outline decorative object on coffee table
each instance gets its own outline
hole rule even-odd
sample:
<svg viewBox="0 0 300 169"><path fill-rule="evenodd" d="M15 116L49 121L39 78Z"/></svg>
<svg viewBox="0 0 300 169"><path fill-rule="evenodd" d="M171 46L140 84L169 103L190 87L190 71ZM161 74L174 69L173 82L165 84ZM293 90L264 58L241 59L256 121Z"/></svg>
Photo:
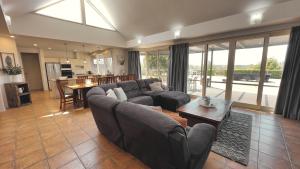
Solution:
<svg viewBox="0 0 300 169"><path fill-rule="evenodd" d="M249 160L249 155L251 140L252 120L252 116L250 115L240 113L232 112L229 118L224 120L223 124L220 128L217 135L217 139L213 144L212 151L218 154L244 165L247 165Z"/></svg>
<svg viewBox="0 0 300 169"><path fill-rule="evenodd" d="M208 104L212 104L216 107L209 108L201 105L207 104L205 98L201 97L198 98L178 108L177 111L181 117L188 119L188 126L192 126L198 123L207 123L212 125L216 127L217 129L222 124L223 120L229 116L230 116L230 108L231 110L232 101L228 100L212 98L210 98L210 103Z"/></svg>

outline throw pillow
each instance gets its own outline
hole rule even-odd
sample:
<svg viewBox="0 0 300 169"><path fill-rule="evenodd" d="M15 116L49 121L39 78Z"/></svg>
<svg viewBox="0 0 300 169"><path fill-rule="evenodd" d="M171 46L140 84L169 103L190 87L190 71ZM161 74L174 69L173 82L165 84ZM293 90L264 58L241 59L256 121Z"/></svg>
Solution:
<svg viewBox="0 0 300 169"><path fill-rule="evenodd" d="M112 89L110 89L106 92L106 96L116 99L118 99L118 98L115 93Z"/></svg>
<svg viewBox="0 0 300 169"><path fill-rule="evenodd" d="M163 91L162 85L161 82L156 82L149 84L149 86L152 92L153 91Z"/></svg>
<svg viewBox="0 0 300 169"><path fill-rule="evenodd" d="M113 89L119 101L127 101L127 97L123 89L121 88L115 88Z"/></svg>

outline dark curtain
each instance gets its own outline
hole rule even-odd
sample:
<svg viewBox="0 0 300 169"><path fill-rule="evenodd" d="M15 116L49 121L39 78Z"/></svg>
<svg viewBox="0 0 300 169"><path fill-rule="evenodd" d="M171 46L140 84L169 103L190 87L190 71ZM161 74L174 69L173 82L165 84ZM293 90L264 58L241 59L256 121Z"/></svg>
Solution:
<svg viewBox="0 0 300 169"><path fill-rule="evenodd" d="M139 51L129 51L128 54L128 74L135 74L137 79L140 79L141 77L141 70L140 59L140 55Z"/></svg>
<svg viewBox="0 0 300 169"><path fill-rule="evenodd" d="M189 45L187 44L177 44L179 45L174 45L170 46L169 51L170 49L169 62L168 82L168 85L174 89L175 90L185 92L187 91L187 81L188 65Z"/></svg>
<svg viewBox="0 0 300 169"><path fill-rule="evenodd" d="M294 27L292 30L291 34L285 63L282 78L280 87L277 100L275 111L276 114L280 114L287 118L298 120L300 120L300 27Z"/></svg>

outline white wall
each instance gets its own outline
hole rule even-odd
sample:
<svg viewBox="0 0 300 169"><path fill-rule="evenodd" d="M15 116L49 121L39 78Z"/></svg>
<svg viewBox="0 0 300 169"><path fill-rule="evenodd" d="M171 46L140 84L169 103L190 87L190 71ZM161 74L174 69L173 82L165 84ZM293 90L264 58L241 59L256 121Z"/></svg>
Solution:
<svg viewBox="0 0 300 169"><path fill-rule="evenodd" d="M9 37L5 36L0 36L0 52L13 53L14 53L16 64L22 66L20 55L17 49L15 40ZM4 86L4 83L9 83L9 76L2 72L0 72L0 112L5 110L8 107L7 102ZM22 75L18 81L22 81L24 80L23 75Z"/></svg>
<svg viewBox="0 0 300 169"><path fill-rule="evenodd" d="M119 48L114 48L111 50L113 61L113 74L117 75L125 73L126 75L128 72L128 50ZM125 63L124 65L120 65L120 59L123 58L125 59Z"/></svg>

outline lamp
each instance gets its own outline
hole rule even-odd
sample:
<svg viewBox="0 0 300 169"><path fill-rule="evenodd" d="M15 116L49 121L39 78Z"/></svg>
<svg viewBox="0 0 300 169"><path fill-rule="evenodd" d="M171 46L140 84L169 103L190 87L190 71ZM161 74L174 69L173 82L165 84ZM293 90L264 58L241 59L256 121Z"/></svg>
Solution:
<svg viewBox="0 0 300 169"><path fill-rule="evenodd" d="M67 43L64 43L66 51L66 59L67 57L66 63L70 63L68 56L68 52L67 49L68 51L67 47Z"/></svg>

